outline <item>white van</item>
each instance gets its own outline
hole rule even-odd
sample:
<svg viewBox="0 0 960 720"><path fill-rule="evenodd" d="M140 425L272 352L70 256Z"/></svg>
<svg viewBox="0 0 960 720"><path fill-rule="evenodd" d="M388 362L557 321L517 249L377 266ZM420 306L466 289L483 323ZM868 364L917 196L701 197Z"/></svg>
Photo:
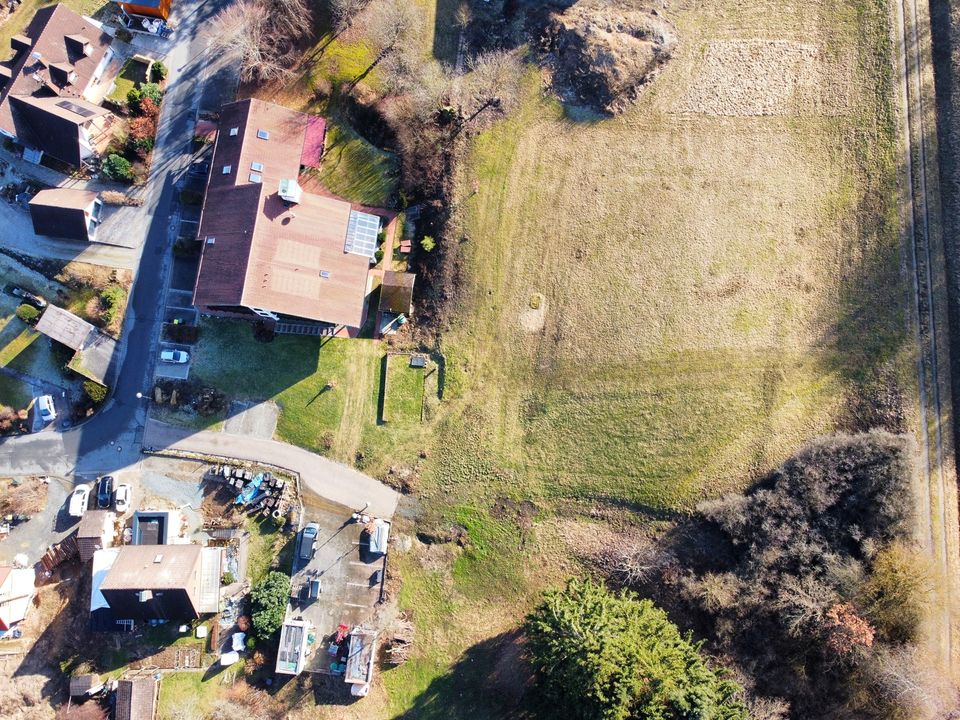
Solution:
<svg viewBox="0 0 960 720"><path fill-rule="evenodd" d="M90 489L88 485L78 485L70 495L68 509L68 514L72 517L82 517L88 506L88 501Z"/></svg>

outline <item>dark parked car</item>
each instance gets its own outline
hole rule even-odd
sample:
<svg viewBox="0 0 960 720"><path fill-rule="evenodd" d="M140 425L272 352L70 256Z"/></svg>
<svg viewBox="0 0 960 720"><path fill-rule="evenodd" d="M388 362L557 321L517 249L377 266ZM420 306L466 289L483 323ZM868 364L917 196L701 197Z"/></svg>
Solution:
<svg viewBox="0 0 960 720"><path fill-rule="evenodd" d="M97 501L98 507L102 509L109 508L112 502L113 496L113 478L110 476L104 476L99 481L97 488Z"/></svg>
<svg viewBox="0 0 960 720"><path fill-rule="evenodd" d="M297 555L298 559L305 562L312 559L315 549L319 527L317 523L310 522L306 525L302 531L297 550Z"/></svg>
<svg viewBox="0 0 960 720"><path fill-rule="evenodd" d="M40 297L21 288L15 286L10 289L11 294L22 299L26 302L41 310L47 308L47 301Z"/></svg>

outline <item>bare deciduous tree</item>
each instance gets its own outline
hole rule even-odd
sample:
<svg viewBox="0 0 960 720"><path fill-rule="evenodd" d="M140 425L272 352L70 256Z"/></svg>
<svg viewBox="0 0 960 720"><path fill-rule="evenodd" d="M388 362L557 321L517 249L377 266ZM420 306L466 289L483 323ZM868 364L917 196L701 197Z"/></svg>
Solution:
<svg viewBox="0 0 960 720"><path fill-rule="evenodd" d="M296 41L305 36L311 24L309 8L304 0L240 0L220 13L213 19L209 32L214 47L236 59L240 67L240 77L244 82L256 81L260 82L280 79L290 74L290 69L296 60Z"/></svg>
<svg viewBox="0 0 960 720"><path fill-rule="evenodd" d="M342 32L349 28L357 16L368 4L370 0L329 0L328 5L329 10L334 29L338 33Z"/></svg>
<svg viewBox="0 0 960 720"><path fill-rule="evenodd" d="M950 681L948 677L929 663L915 645L903 645L891 651L882 650L872 658L867 670L871 687L878 701L899 708L911 717L927 719L945 717L947 713L956 710L960 705L957 689Z"/></svg>
<svg viewBox="0 0 960 720"><path fill-rule="evenodd" d="M523 66L516 53L498 50L476 56L469 61L470 73L465 77L464 90L464 125L468 125L487 109L495 108L504 113L509 112L517 103L520 93L520 84L523 74Z"/></svg>
<svg viewBox="0 0 960 720"><path fill-rule="evenodd" d="M397 48L401 40L408 36L418 25L420 18L419 9L413 4L412 0L378 0L376 4L372 6L366 31L368 39L377 52L376 57L366 72L377 66L380 62Z"/></svg>
<svg viewBox="0 0 960 720"><path fill-rule="evenodd" d="M649 538L641 535L626 539L622 542L610 544L598 553L595 559L598 566L609 575L610 579L624 587L636 587L657 579L665 568L675 563L673 555L665 551Z"/></svg>

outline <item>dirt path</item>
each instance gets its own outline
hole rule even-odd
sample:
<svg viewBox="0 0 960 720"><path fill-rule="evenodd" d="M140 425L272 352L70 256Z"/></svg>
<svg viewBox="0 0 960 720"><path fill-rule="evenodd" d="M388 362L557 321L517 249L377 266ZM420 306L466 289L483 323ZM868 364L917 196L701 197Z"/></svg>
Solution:
<svg viewBox="0 0 960 720"><path fill-rule="evenodd" d="M918 348L917 367L919 410L920 463L923 476L923 516L928 528L926 542L945 578L939 605L940 615L932 632L942 662L954 669L957 665L955 601L960 595L956 586L958 560L956 475L952 434L948 432L952 401L947 371L950 361L947 329L943 237L938 212L940 208L935 118L927 112L933 105L933 81L928 17L923 6L912 0L899 0L895 5L895 30L898 46L898 66L901 124L904 141L903 203L906 210L904 227L912 285L913 327Z"/></svg>

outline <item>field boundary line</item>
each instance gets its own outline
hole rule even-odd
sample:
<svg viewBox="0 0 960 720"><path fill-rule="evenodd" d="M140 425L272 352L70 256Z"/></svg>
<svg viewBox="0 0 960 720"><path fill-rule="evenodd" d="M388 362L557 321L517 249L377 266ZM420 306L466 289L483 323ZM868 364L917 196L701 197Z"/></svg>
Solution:
<svg viewBox="0 0 960 720"><path fill-rule="evenodd" d="M920 407L920 431L925 502L923 511L928 530L929 548L944 577L941 623L945 636L939 642L944 659L951 668L956 664L954 607L957 536L956 474L952 439L943 432L945 417L950 417L951 397L949 378L945 384L941 366L949 367L949 343L940 339L947 331L945 322L938 322L938 314L946 311L943 244L939 223L931 233L931 202L939 209L938 171L930 172L936 164L936 150L928 157L928 143L935 142L936 127L931 130L925 111L925 72L933 68L929 50L921 42L919 26L923 21L929 29L929 17L921 14L916 0L898 0L895 4L895 22L898 47L896 68L899 79L899 128L903 142L904 171L901 175L904 208L903 230L910 258L912 323L917 350L918 399Z"/></svg>

